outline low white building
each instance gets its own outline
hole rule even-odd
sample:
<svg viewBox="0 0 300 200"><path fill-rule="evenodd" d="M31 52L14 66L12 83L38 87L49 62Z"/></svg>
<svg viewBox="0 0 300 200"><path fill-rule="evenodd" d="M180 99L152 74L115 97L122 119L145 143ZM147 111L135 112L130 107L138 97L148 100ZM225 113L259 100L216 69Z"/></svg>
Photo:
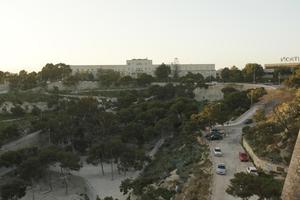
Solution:
<svg viewBox="0 0 300 200"><path fill-rule="evenodd" d="M154 76L154 75L156 68L160 65L153 65L152 60L144 59L133 59L131 60L127 60L126 65L70 65L73 74L77 73L88 72L93 74L96 75L99 69L108 70L113 70L118 72L123 76L129 76L136 77L140 74L145 73ZM199 73L203 75L204 77L208 77L211 76L216 77L216 75L215 64L179 64L175 65L171 64L171 67L172 75L176 69L179 77L186 75L188 72L195 73L193 74Z"/></svg>

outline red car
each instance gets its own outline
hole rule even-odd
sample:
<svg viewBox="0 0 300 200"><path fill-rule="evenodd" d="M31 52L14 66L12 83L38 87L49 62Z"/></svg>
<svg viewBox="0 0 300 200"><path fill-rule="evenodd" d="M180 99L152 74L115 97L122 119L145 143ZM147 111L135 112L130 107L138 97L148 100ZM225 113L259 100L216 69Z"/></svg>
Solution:
<svg viewBox="0 0 300 200"><path fill-rule="evenodd" d="M239 158L241 162L245 162L249 161L249 158L247 154L243 152L239 152Z"/></svg>

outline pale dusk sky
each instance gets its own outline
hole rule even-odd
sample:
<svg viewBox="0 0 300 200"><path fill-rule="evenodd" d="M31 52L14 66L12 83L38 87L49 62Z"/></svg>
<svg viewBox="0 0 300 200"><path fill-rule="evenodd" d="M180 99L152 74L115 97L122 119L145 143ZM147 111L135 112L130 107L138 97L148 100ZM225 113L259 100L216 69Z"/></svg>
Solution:
<svg viewBox="0 0 300 200"><path fill-rule="evenodd" d="M190 63L199 64L212 63L216 64L216 68L228 67L235 65L241 68L247 63L254 62L262 64L280 62L280 58L284 56L300 56L300 0L294 0L140 0L0 0L0 70L5 71L17 72L22 69L29 71L38 70L47 63L86 64L125 64L127 59L138 58L150 58L156 64L172 62L175 57L179 58L180 63Z"/></svg>

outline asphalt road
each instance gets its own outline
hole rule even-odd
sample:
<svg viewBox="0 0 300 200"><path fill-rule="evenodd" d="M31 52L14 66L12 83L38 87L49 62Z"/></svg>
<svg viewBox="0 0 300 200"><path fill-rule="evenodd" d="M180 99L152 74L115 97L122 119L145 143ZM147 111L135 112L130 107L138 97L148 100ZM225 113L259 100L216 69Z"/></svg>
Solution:
<svg viewBox="0 0 300 200"><path fill-rule="evenodd" d="M210 146L212 160L213 166L213 177L212 196L211 200L230 200L239 199L227 194L226 189L230 183L230 179L233 178L235 173L240 172L245 172L248 166L255 166L250 162L241 162L239 159L239 152L244 151L241 145L241 141L242 129L245 125L243 124L246 119L251 118L255 111L260 105L254 106L235 121L223 127L226 133L226 137L222 140L218 141L213 141L209 142ZM227 170L227 175L219 175L215 173L216 165L219 163L225 163ZM214 147L220 147L223 153L223 157L214 157L213 152ZM256 199L255 197L250 199Z"/></svg>

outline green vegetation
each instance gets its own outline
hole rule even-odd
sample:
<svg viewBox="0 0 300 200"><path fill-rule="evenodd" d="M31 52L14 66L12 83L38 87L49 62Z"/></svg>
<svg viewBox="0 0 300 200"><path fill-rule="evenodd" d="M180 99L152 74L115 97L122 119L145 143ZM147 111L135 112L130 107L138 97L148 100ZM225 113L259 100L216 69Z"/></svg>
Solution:
<svg viewBox="0 0 300 200"><path fill-rule="evenodd" d="M226 68L222 69L221 74L221 80L225 82L253 82L262 81L262 78L264 74L263 68L261 65L254 63L249 63L241 70L234 66L229 69L230 68Z"/></svg>
<svg viewBox="0 0 300 200"><path fill-rule="evenodd" d="M26 90L34 88L40 86L45 86L45 84L49 81L53 82L54 81L62 80L63 78L67 77L71 74L71 70L69 66L65 64L61 63L57 64L47 64L43 67L41 71L37 73L35 72L28 73L27 71L23 70L18 73L19 74L5 73L1 72L0 74L4 75L4 78L2 75L2 79L7 80L9 83L10 90L16 91L17 90Z"/></svg>
<svg viewBox="0 0 300 200"><path fill-rule="evenodd" d="M141 175L137 179L133 180L128 179L122 182L121 191L125 194L132 190L132 193L140 197L137 199L150 199L154 200L163 199L169 199L175 196L175 187L170 190L160 185L160 182L170 176L174 169L179 176L179 179L174 182L181 189L193 173L194 175L200 167L198 163L206 160L208 155L208 147L205 145L200 145L197 141L196 137L200 135L196 133L197 125L193 124L193 131L188 128L191 124L186 124L181 126L178 133L171 138L167 139L156 155L154 160L146 167ZM208 192L208 186L206 193L201 193L203 198ZM194 192L197 194L203 185ZM205 176L202 170L200 170L201 176Z"/></svg>
<svg viewBox="0 0 300 200"><path fill-rule="evenodd" d="M20 92L11 92L4 94L0 94L0 104L4 103L5 102L11 102L14 104L21 104L24 102L31 102L29 103L36 102L48 102L49 100L49 95L37 92L30 92L28 91L24 92L18 91Z"/></svg>
<svg viewBox="0 0 300 200"><path fill-rule="evenodd" d="M27 185L25 181L21 179L15 178L8 181L5 185L1 186L0 190L1 192L1 196L2 200L10 200L19 199L26 195L26 187Z"/></svg>
<svg viewBox="0 0 300 200"><path fill-rule="evenodd" d="M293 75L289 76L288 80L287 78L285 82L285 83L288 87L299 88L300 86L300 66L299 69L297 69Z"/></svg>
<svg viewBox="0 0 300 200"><path fill-rule="evenodd" d="M241 172L242 173L237 173L235 174L233 179L230 180L230 184L228 188L226 190L227 193L235 197L238 197L243 199L246 200L253 196L258 196L260 200L267 199L275 199L279 200L280 198L283 185L283 182L279 180L274 179L271 175L261 174L258 176Z"/></svg>
<svg viewBox="0 0 300 200"><path fill-rule="evenodd" d="M169 75L171 74L171 70L170 66L166 65L163 63L162 65L158 66L156 70L155 71L155 76L156 76L158 80L163 81L165 81L169 79Z"/></svg>
<svg viewBox="0 0 300 200"><path fill-rule="evenodd" d="M16 173L25 181L27 186L34 187L34 183L42 178L48 179L49 167L58 161L61 167L66 167L64 173L68 171L67 167L72 164L71 168L78 169L76 156L87 155L87 162L99 166L101 174L106 174L102 163L108 163L112 166L110 171L112 180L115 173L125 173L130 170L141 170L149 163L141 177L152 175L156 182L176 168L182 184L186 182L198 163L207 158L207 146L198 144L195 134L199 126L190 121L190 116L198 112L199 104L193 100L192 86L184 85L175 86L169 84L165 86L154 86L142 91L125 91L119 92L118 100L114 106L114 112L106 112L96 99L91 98L73 99L66 100L58 98L56 93L52 95L55 112L42 112L36 109L34 119L31 124L36 129L41 129L43 134L49 138L49 147L44 147L32 150L23 150L4 153L0 158L1 166L16 166ZM162 138L166 141L156 160L151 161L146 153L153 147L156 142ZM175 193L165 188L152 188L148 185L144 185L147 190L156 192L167 199L171 196ZM143 199L155 198L148 192L142 195ZM39 165L34 175L29 169ZM166 162L168 168L161 168L161 162ZM64 180L66 193L68 189L68 181ZM9 131L15 134L16 130L7 129L5 133ZM118 172L114 172L114 166L117 166ZM65 163L67 161L72 163Z"/></svg>
<svg viewBox="0 0 300 200"><path fill-rule="evenodd" d="M70 152L64 150L54 146L50 146L42 149L34 148L26 148L21 150L15 151L9 151L5 152L1 155L0 164L1 167L15 167L15 177L19 177L19 180L12 183L8 183L1 187L1 194L2 198L13 197L14 195L18 195L18 197L25 195L24 187L28 186L32 188L32 192L34 193L33 187L35 183L43 178L46 178L49 184L49 188L52 189L50 173L49 172L49 168L51 165L58 164L61 169L61 173L65 187L65 193L68 194L68 184L67 177L69 174L70 170L79 170L80 168L79 157Z"/></svg>
<svg viewBox="0 0 300 200"><path fill-rule="evenodd" d="M47 112L43 112L36 107L33 109L30 120L19 105L12 110L14 116L25 117L30 123L31 130L41 130L43 136L48 138L49 143L43 147L7 152L0 157L0 166L15 167L15 173L27 187L33 187L38 180L44 179L49 180L49 188L52 188L49 174L49 167L57 163L61 166L66 190L68 192L67 172L72 169L78 170L80 168L78 156L86 156L88 162L98 167L101 175L107 174L102 164L107 163L111 165L110 173L113 180L116 173L126 173L131 170L143 170L142 174L135 180L127 180L122 184L121 190L126 193L131 191L141 199L169 199L176 194L174 187L167 187L160 184L175 171L179 178L175 184L180 188L185 187L187 182L196 176L205 183L194 180L199 190L193 189L194 199L200 195L209 195L209 174L202 168L207 159L207 146L198 142L199 129L217 123L221 123L240 114L249 108L252 102L256 102L266 92L262 88L240 92L230 88L224 89L224 100L210 103L195 101L193 90L197 87L207 87L206 81L202 75L188 73L185 77L177 78L177 84L149 85L156 80L162 81L170 80L168 66L162 65L158 68L157 79L149 75L141 74L138 78L122 77L117 72L104 70L98 72L97 78L93 76L93 80L98 80L100 85L107 88L119 87L120 84L130 87L148 87L143 90L114 91L102 92L92 91L86 94L109 94L116 97L117 101L104 106L93 98L60 98L57 87L52 94L45 95L32 92L16 92L3 95L3 102L9 99L17 105L25 101L31 102L44 101L55 110ZM61 67L54 65L47 65L44 70L42 81L54 81L62 79L65 86L76 86L79 80L85 80L78 74L70 75L66 67ZM24 135L18 129L4 127L1 141L8 141ZM154 158L148 156L148 152L153 148L158 141L165 141ZM63 69L64 74L59 77L56 72ZM34 174L31 169L38 165ZM22 186L21 182L18 187L22 192ZM86 74L85 78L92 78Z"/></svg>
<svg viewBox="0 0 300 200"><path fill-rule="evenodd" d="M15 121L8 121L0 122L0 146L7 143L19 138L20 137L33 132L37 130L34 124L37 119L31 116L26 116L25 118L19 119Z"/></svg>
<svg viewBox="0 0 300 200"><path fill-rule="evenodd" d="M201 112L192 116L192 119L198 123L203 130L207 125L212 126L215 124L222 124L227 121L240 115L250 108L251 104L260 100L258 99L267 93L264 88L251 89L246 91L238 91L233 88L225 88L221 91L224 93L224 99L219 101L211 102L206 105Z"/></svg>
<svg viewBox="0 0 300 200"><path fill-rule="evenodd" d="M292 91L296 94L292 99L279 104L280 105L275 106L272 113L266 116L264 111L260 110L255 114L254 118L257 123L257 125L253 127L244 129L245 137L248 142L251 146L256 154L261 157L268 159L274 162L288 164L290 160L295 142L300 128L300 89Z"/></svg>

